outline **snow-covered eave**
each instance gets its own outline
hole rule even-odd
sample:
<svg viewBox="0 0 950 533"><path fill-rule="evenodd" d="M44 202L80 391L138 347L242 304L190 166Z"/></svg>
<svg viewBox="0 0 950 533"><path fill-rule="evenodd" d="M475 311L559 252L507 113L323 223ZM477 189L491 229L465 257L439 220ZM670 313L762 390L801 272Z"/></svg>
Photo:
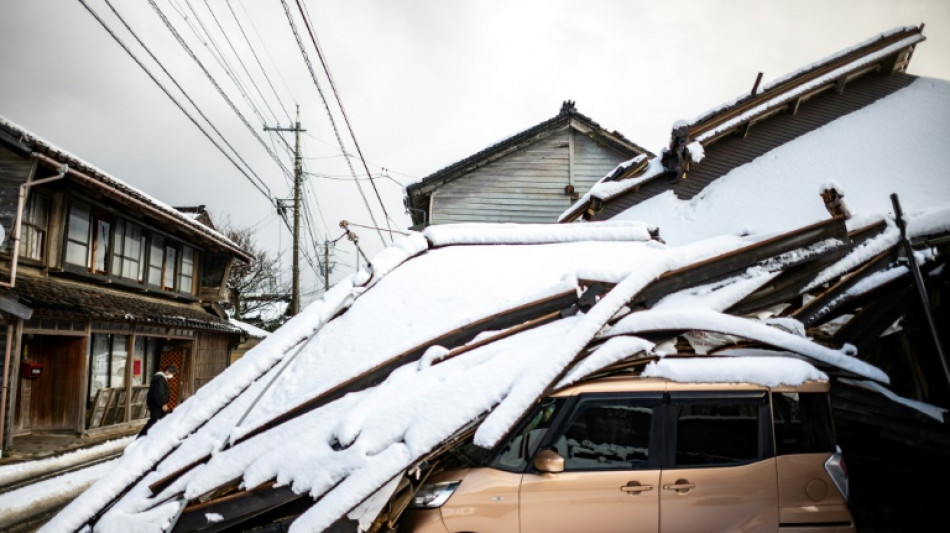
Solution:
<svg viewBox="0 0 950 533"><path fill-rule="evenodd" d="M265 338L271 334L267 331L247 323L237 320L233 318L229 318L229 323L245 332L250 337L260 339Z"/></svg>
<svg viewBox="0 0 950 533"><path fill-rule="evenodd" d="M20 141L29 146L32 152L67 165L74 175L81 173L122 195L146 204L153 209L173 219L189 229L215 242L234 253L244 261L251 261L251 256L233 241L224 235L179 211L173 207L116 178L69 152L28 131L24 128L0 115L0 127L20 136Z"/></svg>
<svg viewBox="0 0 950 533"><path fill-rule="evenodd" d="M859 55L856 59L835 70L845 69L846 73L856 70L871 61L877 60L905 47L912 46L926 38L922 34L922 27L908 26L902 26L877 35L865 41L849 47L763 85L756 90L754 94L743 93L731 102L724 103L699 115L687 123L691 128L739 105L746 101L773 90L779 89L780 95L782 86L792 83L796 78L805 78L812 73L842 60L850 55ZM879 46L883 42L893 38L900 34L911 34L895 43L877 51L873 51L874 47ZM867 55L859 56L862 50L872 51ZM895 44L900 45L895 48Z"/></svg>
<svg viewBox="0 0 950 533"><path fill-rule="evenodd" d="M702 131L702 123L713 119L717 113L709 114L703 119L691 122L689 127L693 130L697 128L702 132L694 136L691 130L691 138L702 143L706 143L722 134L790 103L802 96L814 91L821 87L835 83L839 80L900 50L914 45L924 39L923 35L917 34L903 39L877 51L861 57L843 66L834 69L809 81L796 86L788 90L780 91L772 97L728 120L708 130Z"/></svg>
<svg viewBox="0 0 950 533"><path fill-rule="evenodd" d="M638 188L643 185L663 175L666 171L659 157L650 159L645 169L637 176L615 181L611 178L621 166L635 160L637 158L621 164L600 180L586 193L569 208L558 217L558 223L570 222L576 220L583 212L594 204L606 202Z"/></svg>

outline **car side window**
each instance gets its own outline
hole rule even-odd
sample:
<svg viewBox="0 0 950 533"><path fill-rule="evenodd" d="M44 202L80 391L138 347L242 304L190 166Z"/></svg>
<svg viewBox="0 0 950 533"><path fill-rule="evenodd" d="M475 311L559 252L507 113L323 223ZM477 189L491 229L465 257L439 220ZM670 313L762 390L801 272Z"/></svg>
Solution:
<svg viewBox="0 0 950 533"><path fill-rule="evenodd" d="M773 412L775 429L776 453L782 455L805 453L832 452L835 450L835 439L827 393L813 393L783 392L772 394Z"/></svg>
<svg viewBox="0 0 950 533"><path fill-rule="evenodd" d="M566 471L615 470L648 468L650 464L650 445L653 432L654 414L662 399L661 395L657 394L650 397L582 397L559 435L551 441L550 448L556 451L564 458Z"/></svg>
<svg viewBox="0 0 950 533"><path fill-rule="evenodd" d="M492 462L492 466L509 471L523 471L550 427L557 412L564 403L564 398L547 398L531 412L526 418L504 442L495 458Z"/></svg>
<svg viewBox="0 0 950 533"><path fill-rule="evenodd" d="M722 466L747 463L769 456L770 438L767 397L764 392L751 394L713 393L671 393L672 414L674 418L675 448L673 455L673 466L680 467Z"/></svg>

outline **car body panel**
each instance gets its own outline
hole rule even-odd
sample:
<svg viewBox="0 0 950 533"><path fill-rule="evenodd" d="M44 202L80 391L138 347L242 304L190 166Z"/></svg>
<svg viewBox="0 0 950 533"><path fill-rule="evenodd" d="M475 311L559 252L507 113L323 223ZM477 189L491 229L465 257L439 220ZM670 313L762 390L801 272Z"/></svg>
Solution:
<svg viewBox="0 0 950 533"><path fill-rule="evenodd" d="M555 474L526 474L522 482L521 499L521 531L555 533L614 533L620 531L627 533L656 533L658 529L658 494L659 470L619 470L617 471L563 472Z"/></svg>
<svg viewBox="0 0 950 533"><path fill-rule="evenodd" d="M774 458L738 466L670 469L662 470L660 497L660 531L665 533L699 531L777 532L779 521L777 502L776 470Z"/></svg>

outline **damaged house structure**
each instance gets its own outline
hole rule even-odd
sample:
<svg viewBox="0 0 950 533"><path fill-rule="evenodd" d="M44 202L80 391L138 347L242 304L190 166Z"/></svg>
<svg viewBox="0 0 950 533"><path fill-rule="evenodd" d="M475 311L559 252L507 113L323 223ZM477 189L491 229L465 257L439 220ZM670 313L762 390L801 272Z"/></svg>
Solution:
<svg viewBox="0 0 950 533"><path fill-rule="evenodd" d="M923 41L922 26L891 30L770 84L694 120L677 123L671 145L658 156L637 155L620 164L561 216L562 224L435 224L398 241L264 340L161 423L163 430L130 444L117 467L59 513L41 531L202 531L397 532L406 510L426 480L464 459L469 450L499 447L543 397L602 376L645 375L677 380L676 362L713 360L707 376L689 376L689 384L740 380L745 361L797 361L830 381L833 420L850 476L852 513L858 530L914 531L929 528L940 517L940 491L915 490L950 472L950 379L945 352L950 282L950 183L941 164L950 140L950 82L907 75L905 68L915 46ZM794 386L790 374L777 382Z"/></svg>
<svg viewBox="0 0 950 533"><path fill-rule="evenodd" d="M207 214L198 208L179 211L128 185L11 122L0 118L0 224L4 237L0 260L0 310L4 326L3 387L0 432L3 450L9 452L18 442L28 448L33 437L58 435L77 443L135 433L148 416L145 398L152 375L167 364L176 364L181 373L171 382L173 402L179 405L228 366L230 349L241 341L242 331L229 323L219 304L227 299L227 274L233 261L250 261L249 255L207 224Z"/></svg>
<svg viewBox="0 0 950 533"><path fill-rule="evenodd" d="M615 131L608 131L588 117L578 112L573 101L565 101L557 115L436 172L406 187L405 204L412 218L413 230L436 224L476 222L515 223L554 223L561 213L618 163L640 155L653 155Z"/></svg>

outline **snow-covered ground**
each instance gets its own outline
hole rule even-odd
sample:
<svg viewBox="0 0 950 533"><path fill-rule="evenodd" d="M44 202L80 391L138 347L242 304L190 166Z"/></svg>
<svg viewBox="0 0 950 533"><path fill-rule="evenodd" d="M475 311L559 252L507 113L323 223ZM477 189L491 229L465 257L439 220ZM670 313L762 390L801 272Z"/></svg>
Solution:
<svg viewBox="0 0 950 533"><path fill-rule="evenodd" d="M27 518L41 514L46 510L64 505L90 486L117 463L118 459L112 459L95 465L25 486L21 488L0 494L0 530L13 526ZM47 458L0 466L0 486L22 482L61 469L78 465L120 452L125 449L134 438L133 436L109 441L99 445Z"/></svg>

